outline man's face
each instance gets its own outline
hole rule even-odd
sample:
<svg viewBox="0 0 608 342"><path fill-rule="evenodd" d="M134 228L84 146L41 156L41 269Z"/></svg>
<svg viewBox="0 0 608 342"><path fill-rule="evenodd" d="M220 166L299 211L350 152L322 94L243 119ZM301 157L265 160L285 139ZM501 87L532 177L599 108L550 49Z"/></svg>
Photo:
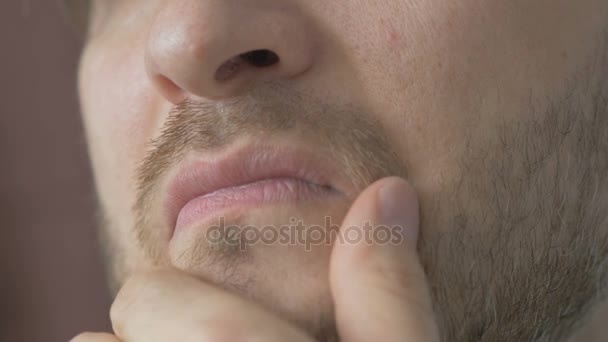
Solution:
<svg viewBox="0 0 608 342"><path fill-rule="evenodd" d="M601 0L453 0L366 1L288 0L241 1L221 0L93 1L89 35L80 66L80 97L112 267L118 284L135 269L149 265L171 265L236 291L289 318L319 337L330 339L333 333L332 307L327 278L331 244L256 243L243 248L209 242L207 232L220 222L237 227L278 227L300 222L305 226L326 226L327 217L338 226L358 192L377 179L392 174L408 179L418 190L422 216L420 252L428 274L442 330L454 340L528 340L567 335L604 288L608 232L608 148L606 102L608 2Z"/></svg>

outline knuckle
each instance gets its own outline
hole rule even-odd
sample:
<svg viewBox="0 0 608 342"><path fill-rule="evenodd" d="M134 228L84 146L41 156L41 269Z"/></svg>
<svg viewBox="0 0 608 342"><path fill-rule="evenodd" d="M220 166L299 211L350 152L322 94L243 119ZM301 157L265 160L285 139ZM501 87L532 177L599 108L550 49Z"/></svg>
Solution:
<svg viewBox="0 0 608 342"><path fill-rule="evenodd" d="M69 341L72 342L88 342L93 341L92 337L92 333L88 332L84 332L74 337Z"/></svg>
<svg viewBox="0 0 608 342"><path fill-rule="evenodd" d="M135 316L140 312L145 312L145 306L149 304L153 300L166 291L166 283L162 281L164 271L153 270L135 274L127 280L119 292L110 309L110 317L114 329L118 332L123 331L123 327L130 318Z"/></svg>
<svg viewBox="0 0 608 342"><path fill-rule="evenodd" d="M84 332L80 334L71 339L70 342L110 342L117 341L110 334L100 333L88 332Z"/></svg>
<svg viewBox="0 0 608 342"><path fill-rule="evenodd" d="M197 337L196 341L230 342L243 341L274 341L280 335L284 337L291 336L286 333L281 326L259 318L241 314L234 314L225 313L208 318L198 324L203 336Z"/></svg>
<svg viewBox="0 0 608 342"><path fill-rule="evenodd" d="M421 268L417 265L412 265L411 263L403 264L398 260L388 262L373 262L369 263L370 275L375 287L380 289L392 296L404 298L414 298L413 304L420 304L420 306L426 307L428 303L427 296L428 296L426 276Z"/></svg>
<svg viewBox="0 0 608 342"><path fill-rule="evenodd" d="M204 333L200 340L203 341L224 342L229 342L250 340L244 332L243 326L229 319L214 319L203 323L201 329Z"/></svg>

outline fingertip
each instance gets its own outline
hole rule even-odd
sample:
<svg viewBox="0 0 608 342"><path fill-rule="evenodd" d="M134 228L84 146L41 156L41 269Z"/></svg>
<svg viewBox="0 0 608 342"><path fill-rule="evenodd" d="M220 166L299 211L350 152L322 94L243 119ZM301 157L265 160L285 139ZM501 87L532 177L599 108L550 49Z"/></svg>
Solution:
<svg viewBox="0 0 608 342"><path fill-rule="evenodd" d="M396 177L388 177L377 181L364 190L354 202L345 217L339 231L338 238L335 242L332 259L348 259L352 260L364 259L376 251L391 257L401 258L399 254L415 252L419 233L419 206L416 192L412 185L402 178Z"/></svg>
<svg viewBox="0 0 608 342"><path fill-rule="evenodd" d="M415 189L408 182L401 178L397 177L389 177L382 180L377 195L378 199L378 209L381 223L390 227L396 233L402 233L402 239L411 246L416 246L419 234L419 205Z"/></svg>

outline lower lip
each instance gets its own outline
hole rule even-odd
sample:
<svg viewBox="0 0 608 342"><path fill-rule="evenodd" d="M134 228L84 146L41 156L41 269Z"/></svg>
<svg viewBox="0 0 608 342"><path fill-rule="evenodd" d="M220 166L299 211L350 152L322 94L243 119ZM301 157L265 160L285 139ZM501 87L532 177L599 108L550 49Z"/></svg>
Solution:
<svg viewBox="0 0 608 342"><path fill-rule="evenodd" d="M272 178L232 187L224 188L191 200L181 209L178 215L175 227L175 233L184 230L196 223L204 221L213 215L217 216L221 211L236 208L249 209L267 204L288 203L324 198L335 194L335 190L330 187L311 183L300 179L290 178Z"/></svg>

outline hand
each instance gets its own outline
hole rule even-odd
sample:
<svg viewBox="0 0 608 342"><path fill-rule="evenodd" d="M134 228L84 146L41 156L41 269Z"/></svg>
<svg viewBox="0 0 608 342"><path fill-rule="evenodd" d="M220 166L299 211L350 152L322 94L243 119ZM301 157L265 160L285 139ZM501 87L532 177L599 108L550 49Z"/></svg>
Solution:
<svg viewBox="0 0 608 342"><path fill-rule="evenodd" d="M418 232L418 204L414 190L403 180L391 176L372 184L355 201L343 222L343 227L365 227L366 221L370 230L382 225L391 227L395 225L405 228L402 244L371 244L361 241L352 244L335 243L330 262L330 285L335 305L337 329L343 342L380 341L440 342L440 338L433 311L425 274L417 256L416 247ZM115 335L87 333L76 336L74 342L165 341L292 341L297 342L314 341L302 331L245 299L175 270L153 270L135 275L122 288L111 309L111 318Z"/></svg>

